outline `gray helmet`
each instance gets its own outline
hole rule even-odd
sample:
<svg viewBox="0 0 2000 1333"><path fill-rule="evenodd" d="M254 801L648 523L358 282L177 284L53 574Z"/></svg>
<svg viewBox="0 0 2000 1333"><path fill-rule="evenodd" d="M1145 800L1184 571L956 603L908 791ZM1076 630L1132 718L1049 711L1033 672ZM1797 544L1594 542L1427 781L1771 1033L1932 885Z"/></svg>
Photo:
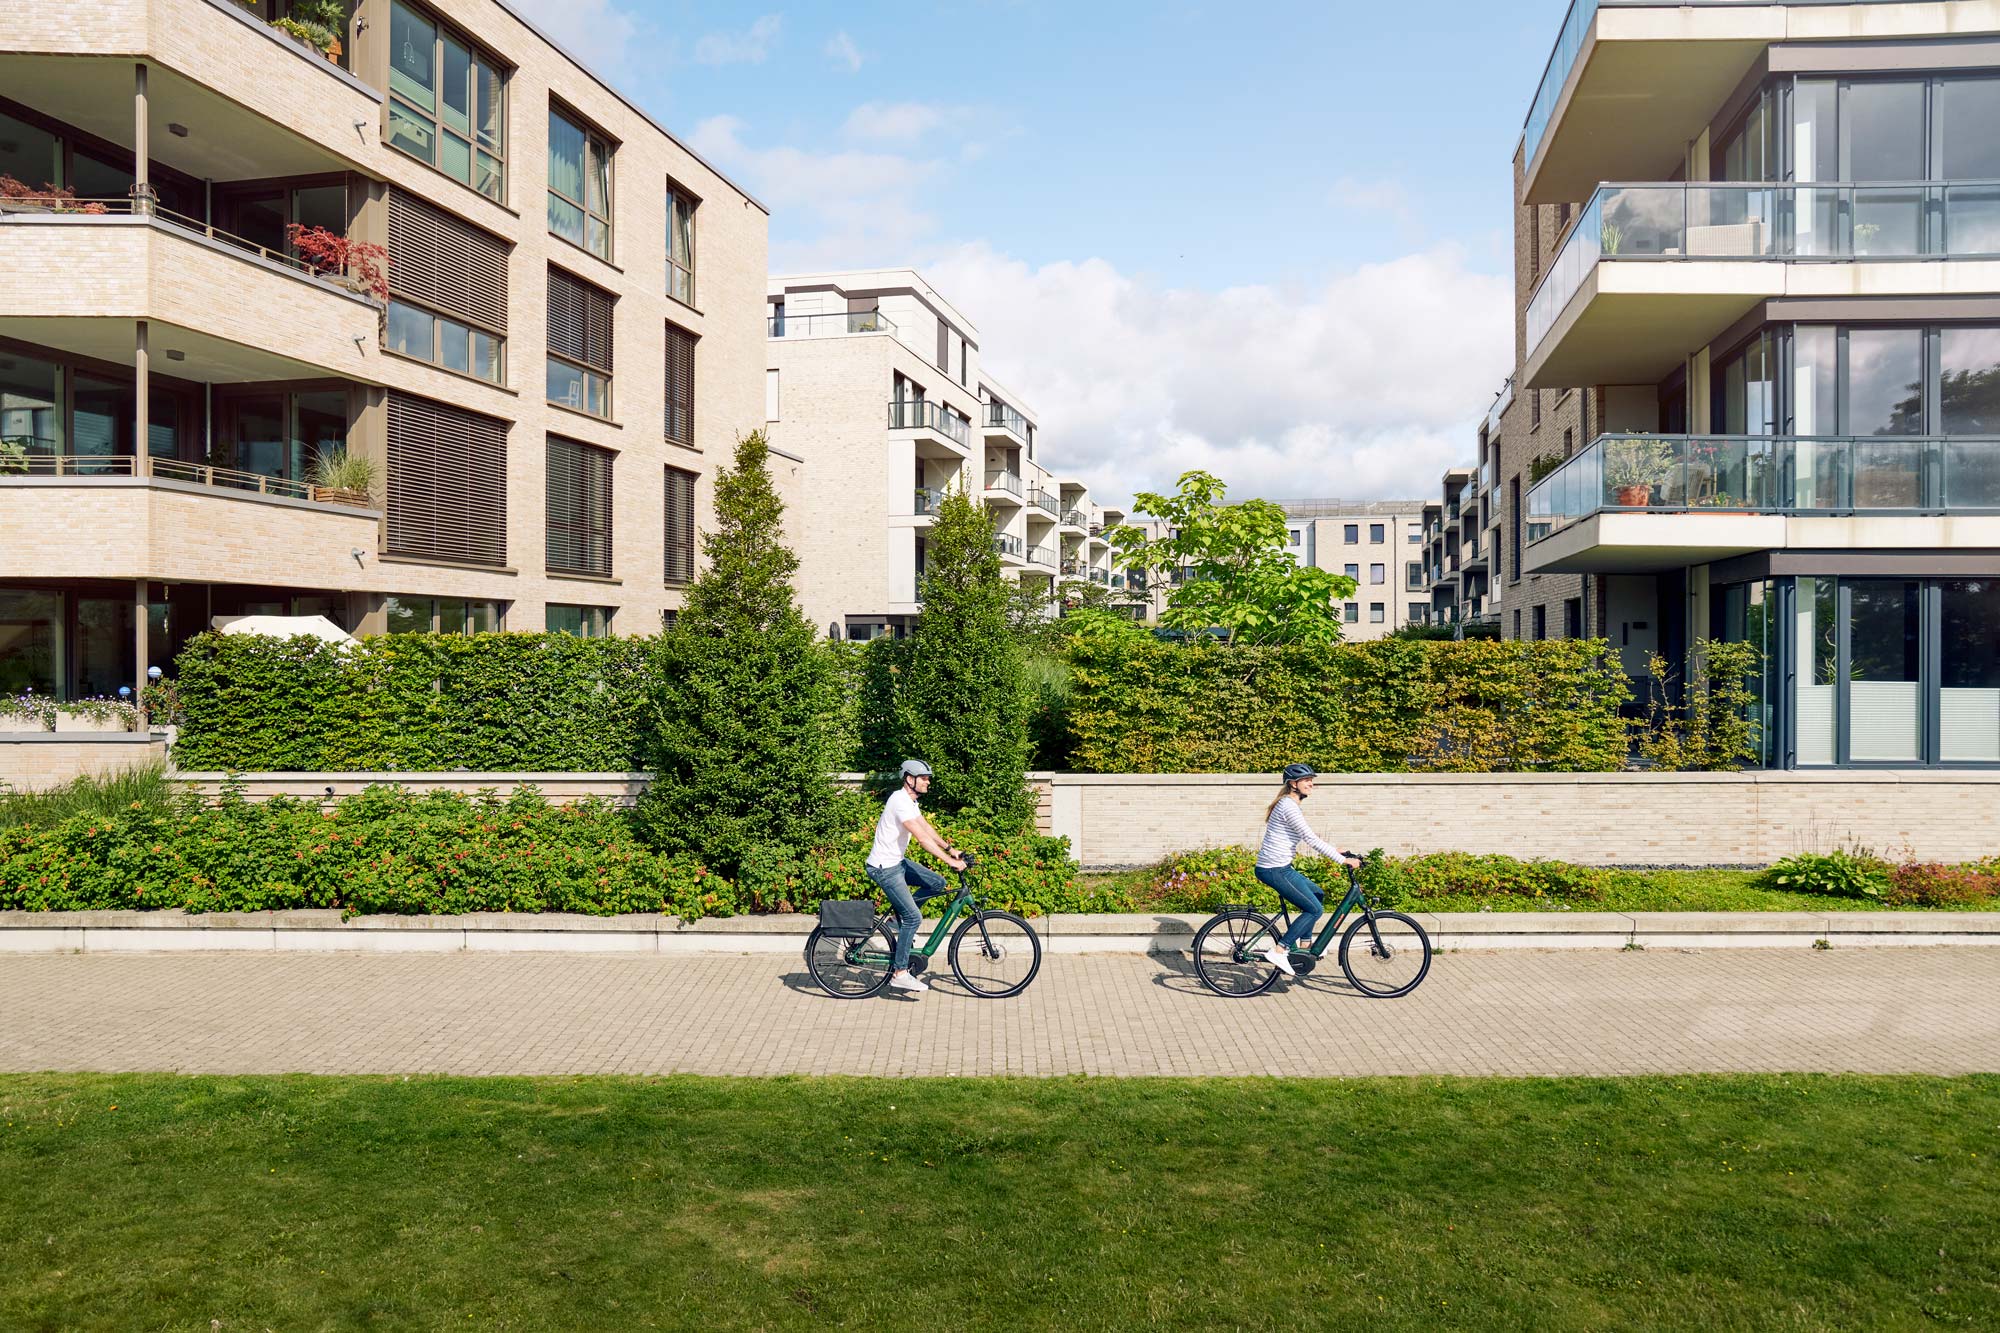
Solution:
<svg viewBox="0 0 2000 1333"><path fill-rule="evenodd" d="M910 759L903 762L900 768L900 774L905 779L915 776L932 776L932 771L929 765L923 761L915 759Z"/></svg>
<svg viewBox="0 0 2000 1333"><path fill-rule="evenodd" d="M1310 766L1304 763L1293 763L1283 770L1282 776L1287 785L1305 778L1317 776L1316 771Z"/></svg>

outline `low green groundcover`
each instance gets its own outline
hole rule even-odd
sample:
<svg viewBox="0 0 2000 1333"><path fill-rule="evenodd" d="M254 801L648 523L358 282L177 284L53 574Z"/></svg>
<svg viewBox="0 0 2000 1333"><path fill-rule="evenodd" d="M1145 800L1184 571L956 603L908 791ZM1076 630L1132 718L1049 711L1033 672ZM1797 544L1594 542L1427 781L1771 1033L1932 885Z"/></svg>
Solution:
<svg viewBox="0 0 2000 1333"><path fill-rule="evenodd" d="M1990 1327L2000 1311L2000 1078L1692 1077L1615 1080L856 1080L253 1078L32 1075L0 1080L0 1325L10 1328L362 1329L371 1328L1513 1329Z"/></svg>

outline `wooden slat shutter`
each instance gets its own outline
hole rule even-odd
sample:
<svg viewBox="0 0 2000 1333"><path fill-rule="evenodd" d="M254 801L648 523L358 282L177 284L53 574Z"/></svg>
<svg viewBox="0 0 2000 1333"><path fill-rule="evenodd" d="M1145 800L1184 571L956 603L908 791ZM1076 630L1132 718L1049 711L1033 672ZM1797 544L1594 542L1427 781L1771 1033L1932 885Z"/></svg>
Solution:
<svg viewBox="0 0 2000 1333"><path fill-rule="evenodd" d="M666 326L664 438L670 442L693 448L694 366L696 335L669 322Z"/></svg>
<svg viewBox="0 0 2000 1333"><path fill-rule="evenodd" d="M506 485L507 423L428 399L392 392L387 397L386 549L389 554L417 558L434 558L497 566L506 565Z"/></svg>
<svg viewBox="0 0 2000 1333"><path fill-rule="evenodd" d="M547 567L552 571L610 577L612 567L612 471L614 456L611 451L558 436L549 436L547 443Z"/></svg>
<svg viewBox="0 0 2000 1333"><path fill-rule="evenodd" d="M665 474L664 580L670 584L684 584L693 580L695 559L695 491L697 474L667 466Z"/></svg>
<svg viewBox="0 0 2000 1333"><path fill-rule="evenodd" d="M613 373L613 296L604 290L553 267L549 271L548 328L549 351L597 370L608 376Z"/></svg>
<svg viewBox="0 0 2000 1333"><path fill-rule="evenodd" d="M388 278L392 294L504 336L508 328L509 286L507 243L408 193L392 188L387 197Z"/></svg>

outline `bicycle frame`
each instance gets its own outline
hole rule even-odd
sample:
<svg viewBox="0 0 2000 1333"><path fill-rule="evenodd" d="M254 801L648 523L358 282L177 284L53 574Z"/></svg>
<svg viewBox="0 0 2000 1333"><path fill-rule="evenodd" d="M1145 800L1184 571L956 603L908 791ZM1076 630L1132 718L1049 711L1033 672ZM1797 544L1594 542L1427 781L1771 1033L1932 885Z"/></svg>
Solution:
<svg viewBox="0 0 2000 1333"><path fill-rule="evenodd" d="M1322 958L1343 922L1355 907L1363 905L1364 898L1359 886L1358 870L1348 867L1349 887L1338 907L1326 912L1327 924L1304 951L1316 958ZM1283 923L1279 932L1281 936L1289 927L1292 917L1292 907L1281 899L1280 913Z"/></svg>
<svg viewBox="0 0 2000 1333"><path fill-rule="evenodd" d="M948 902L946 909L925 941L912 943L912 956L920 955L927 959L933 957L949 931L964 912L977 909L975 897L968 883L964 872L960 872L958 888ZM893 955L878 949L856 948L848 954L849 960L856 963L887 965L893 963Z"/></svg>

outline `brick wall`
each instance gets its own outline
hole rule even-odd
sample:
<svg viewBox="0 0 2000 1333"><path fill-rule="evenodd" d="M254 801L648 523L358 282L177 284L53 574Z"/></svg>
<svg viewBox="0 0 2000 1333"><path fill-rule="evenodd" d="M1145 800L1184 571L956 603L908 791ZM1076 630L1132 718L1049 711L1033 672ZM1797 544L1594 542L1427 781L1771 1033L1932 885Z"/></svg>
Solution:
<svg viewBox="0 0 2000 1333"><path fill-rule="evenodd" d="M81 775L101 776L165 759L165 742L134 734L108 734L102 738L70 738L57 733L46 737L35 735L0 738L0 787L21 791L36 791L62 785Z"/></svg>

